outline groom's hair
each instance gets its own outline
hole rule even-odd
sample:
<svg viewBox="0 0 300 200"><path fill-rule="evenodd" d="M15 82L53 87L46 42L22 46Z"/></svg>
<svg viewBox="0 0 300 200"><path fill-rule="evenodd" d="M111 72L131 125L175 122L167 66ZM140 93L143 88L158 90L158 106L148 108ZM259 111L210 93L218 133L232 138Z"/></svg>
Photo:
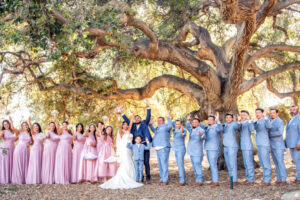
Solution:
<svg viewBox="0 0 300 200"><path fill-rule="evenodd" d="M135 115L135 119L137 117L142 118L138 115Z"/></svg>
<svg viewBox="0 0 300 200"><path fill-rule="evenodd" d="M158 117L158 118L163 120L164 122L165 120L165 118L163 117Z"/></svg>

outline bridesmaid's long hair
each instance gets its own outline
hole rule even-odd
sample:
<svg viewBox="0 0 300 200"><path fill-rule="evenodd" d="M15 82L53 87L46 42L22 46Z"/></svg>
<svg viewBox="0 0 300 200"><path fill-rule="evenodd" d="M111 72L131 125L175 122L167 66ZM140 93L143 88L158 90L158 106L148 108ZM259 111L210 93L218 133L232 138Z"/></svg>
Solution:
<svg viewBox="0 0 300 200"><path fill-rule="evenodd" d="M106 126L105 131L104 129L105 135L106 138L108 136L107 132L107 128L111 128L111 133L110 137L112 138L112 141L114 141L113 134L113 127L111 125L107 125L109 126Z"/></svg>
<svg viewBox="0 0 300 200"><path fill-rule="evenodd" d="M70 129L68 128L67 132L71 135L73 135ZM67 121L65 121L61 124L65 124L64 123L68 125L69 125L69 122Z"/></svg>
<svg viewBox="0 0 300 200"><path fill-rule="evenodd" d="M32 124L34 125L32 126L37 125L38 127L39 134L40 133L42 133L42 129L40 124L36 122Z"/></svg>
<svg viewBox="0 0 300 200"><path fill-rule="evenodd" d="M28 127L27 132L29 133L30 137L32 137L31 130L29 127L29 124L26 122L22 122L21 127L23 130L23 126L25 123Z"/></svg>
<svg viewBox="0 0 300 200"><path fill-rule="evenodd" d="M78 123L76 126L76 131L77 133L77 129L80 125L82 129L80 133L83 134L84 132L84 128L82 123Z"/></svg>
<svg viewBox="0 0 300 200"><path fill-rule="evenodd" d="M56 135L57 133L58 135L56 126L55 122L50 122L49 125L52 124L54 124L55 129L54 127L54 132Z"/></svg>
<svg viewBox="0 0 300 200"><path fill-rule="evenodd" d="M2 130L5 130L4 123L8 123L9 127L9 130L12 132L11 124L10 124L9 120L3 120L2 123Z"/></svg>
<svg viewBox="0 0 300 200"><path fill-rule="evenodd" d="M93 135L95 139L95 141L97 141L96 134L96 128L97 128L95 124L90 124L89 127L89 133L91 133L90 128L92 126L94 126L94 130L95 128Z"/></svg>

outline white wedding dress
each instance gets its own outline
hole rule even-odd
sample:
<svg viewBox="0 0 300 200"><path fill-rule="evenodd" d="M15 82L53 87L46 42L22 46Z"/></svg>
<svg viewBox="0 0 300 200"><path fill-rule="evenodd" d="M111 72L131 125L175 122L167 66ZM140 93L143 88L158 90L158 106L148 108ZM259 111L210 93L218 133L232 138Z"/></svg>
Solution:
<svg viewBox="0 0 300 200"><path fill-rule="evenodd" d="M132 135L127 131L121 138L119 134L119 132L117 136L117 156L119 156L118 162L120 162L120 165L117 172L115 176L109 180L99 186L100 187L104 189L126 189L137 188L142 186L144 185L135 181L136 176L135 173L135 169L133 159L133 155L132 150L128 149L127 147L127 143L130 142L130 138Z"/></svg>

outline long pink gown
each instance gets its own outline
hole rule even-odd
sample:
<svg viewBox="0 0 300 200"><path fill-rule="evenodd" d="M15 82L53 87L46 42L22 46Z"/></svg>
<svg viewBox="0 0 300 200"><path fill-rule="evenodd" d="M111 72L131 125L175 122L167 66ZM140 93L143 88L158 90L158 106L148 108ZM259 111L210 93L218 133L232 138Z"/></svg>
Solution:
<svg viewBox="0 0 300 200"><path fill-rule="evenodd" d="M31 142L31 138L29 134L30 133L21 132L19 136L19 140L18 144L17 144L13 154L13 159L12 178L12 183L15 184L24 184L27 175L29 159L30 155L29 143Z"/></svg>
<svg viewBox="0 0 300 200"><path fill-rule="evenodd" d="M29 161L28 170L26 178L26 184L41 184L42 180L41 176L42 166L43 147L43 139L40 139L39 136L42 133L36 133L33 137L34 144L32 146L30 150L30 157Z"/></svg>
<svg viewBox="0 0 300 200"><path fill-rule="evenodd" d="M97 137L97 153L100 151L101 146L103 142L101 141L101 137L97 136L96 139ZM97 155L98 155L99 154L97 154Z"/></svg>
<svg viewBox="0 0 300 200"><path fill-rule="evenodd" d="M95 182L97 181L97 178L94 173L95 171L96 160L90 160L84 159L84 155L88 154L89 153L96 155L97 155L97 151L96 147L93 146L91 146L96 144L96 142L95 138L93 134L89 133L89 135L86 139L86 141L84 145L83 150L81 154L79 172L79 181L82 182L84 181Z"/></svg>
<svg viewBox="0 0 300 200"><path fill-rule="evenodd" d="M54 182L54 174L55 162L56 154L58 143L60 136L52 132L49 132L49 137L45 140L43 153L42 160L42 173L41 171L42 184L53 184Z"/></svg>
<svg viewBox="0 0 300 200"><path fill-rule="evenodd" d="M4 149L0 149L0 184L6 184L11 183L12 170L13 162L13 154L15 146L14 144L16 137L14 134L7 130L4 130L4 134L3 141L1 148L3 148ZM3 154L2 151L5 150L7 151L7 154Z"/></svg>
<svg viewBox="0 0 300 200"><path fill-rule="evenodd" d="M111 137L109 136L107 136L106 140L102 141L102 144L100 149L98 153L98 156L96 164L96 169L95 173L99 180L100 179L106 177L111 177L115 176L118 167L116 162L111 163L103 162L111 156L115 156L115 153L113 147L113 142Z"/></svg>
<svg viewBox="0 0 300 200"><path fill-rule="evenodd" d="M76 138L73 149L72 162L71 183L78 183L79 181L79 170L81 154L83 149L86 138L86 137L82 136L84 135L80 133L76 133Z"/></svg>
<svg viewBox="0 0 300 200"><path fill-rule="evenodd" d="M54 170L55 182L57 184L69 184L71 180L71 176L72 158L72 144L73 136L64 130L62 134L60 137L60 141L57 148L55 163L55 172Z"/></svg>

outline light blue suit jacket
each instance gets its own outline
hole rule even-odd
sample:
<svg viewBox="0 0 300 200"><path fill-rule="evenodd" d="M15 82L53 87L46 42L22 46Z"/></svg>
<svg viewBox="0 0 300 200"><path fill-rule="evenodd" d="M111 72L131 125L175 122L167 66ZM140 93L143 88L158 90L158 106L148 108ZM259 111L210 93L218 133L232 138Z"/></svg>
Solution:
<svg viewBox="0 0 300 200"><path fill-rule="evenodd" d="M134 160L144 160L144 152L145 150L149 150L150 148L150 144L146 142L144 146L144 144L140 144L140 146L139 146L136 144L129 143L127 144L127 148L131 149L133 150Z"/></svg>
<svg viewBox="0 0 300 200"><path fill-rule="evenodd" d="M284 124L284 122L278 117L274 119L271 119L272 128L269 131L270 145L272 149L285 149L285 146L283 138Z"/></svg>
<svg viewBox="0 0 300 200"><path fill-rule="evenodd" d="M223 133L224 131L223 138L223 145L226 147L232 147L237 148L239 147L237 142L236 139L236 132L239 128L239 124L237 122L233 121L230 123L225 123L223 127Z"/></svg>
<svg viewBox="0 0 300 200"><path fill-rule="evenodd" d="M189 140L188 144L187 153L191 156L203 156L203 140L205 137L205 130L202 128L200 126L194 129L192 127L189 121L188 123L187 121L186 125L188 130L190 134L189 136ZM200 137L199 134L199 131L204 135Z"/></svg>
<svg viewBox="0 0 300 200"><path fill-rule="evenodd" d="M241 135L241 139L240 143L241 147L241 150L253 150L253 145L251 137L251 132L253 132L255 130L254 125L252 121L245 121L245 122L240 124L239 129Z"/></svg>
<svg viewBox="0 0 300 200"><path fill-rule="evenodd" d="M205 150L213 150L218 151L220 147L220 132L224 131L223 130L223 128L222 124L218 123L215 124L210 126L205 126L205 142L204 146ZM203 126L204 125L200 126L203 127Z"/></svg>
<svg viewBox="0 0 300 200"><path fill-rule="evenodd" d="M185 143L186 131L187 133L186 129L184 129L184 133L181 132L181 129L178 129L174 128L173 131L173 142L172 147L174 151L183 152L187 151L186 150Z"/></svg>
<svg viewBox="0 0 300 200"><path fill-rule="evenodd" d="M292 121L292 119L287 123L286 130L286 144L287 148L294 148L297 146L295 145L300 145L300 115L296 115L293 119Z"/></svg>
<svg viewBox="0 0 300 200"><path fill-rule="evenodd" d="M263 146L270 147L269 133L268 133L269 131L272 127L271 123L268 119L262 118L261 119L254 123L254 125L256 132L256 145L259 146Z"/></svg>
<svg viewBox="0 0 300 200"><path fill-rule="evenodd" d="M169 147L169 148L171 147L170 142L170 132L172 128L172 122L170 118L167 118L168 123L164 124L161 125L156 128L152 125L150 127L152 131L155 134L153 139L152 146L155 147L160 146Z"/></svg>

